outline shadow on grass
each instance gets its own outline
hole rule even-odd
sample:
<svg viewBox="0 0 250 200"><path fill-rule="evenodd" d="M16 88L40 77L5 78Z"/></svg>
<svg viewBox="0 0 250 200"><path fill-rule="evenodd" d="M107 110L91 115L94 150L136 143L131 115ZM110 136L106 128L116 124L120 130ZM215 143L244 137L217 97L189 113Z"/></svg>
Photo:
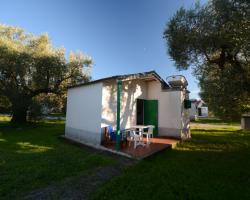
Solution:
<svg viewBox="0 0 250 200"><path fill-rule="evenodd" d="M68 144L57 138L64 133L64 123L55 121L54 122L48 121L50 122L29 123L24 125L5 123L0 123L0 175L1 179L0 184L0 197L4 199L14 199L21 196L25 193L36 188L42 187L64 179L66 177L77 176L94 170L101 166L108 165L114 162L112 159L98 154L98 152L89 152L73 145Z"/></svg>
<svg viewBox="0 0 250 200"><path fill-rule="evenodd" d="M250 195L250 132L246 132L238 130L211 130L203 129L197 130L193 131L192 139L188 141L179 144L176 149L164 151L140 162L139 164L127 170L123 176L114 179L108 183L92 196L92 199L132 199L136 200L143 199L217 199L249 199Z"/></svg>

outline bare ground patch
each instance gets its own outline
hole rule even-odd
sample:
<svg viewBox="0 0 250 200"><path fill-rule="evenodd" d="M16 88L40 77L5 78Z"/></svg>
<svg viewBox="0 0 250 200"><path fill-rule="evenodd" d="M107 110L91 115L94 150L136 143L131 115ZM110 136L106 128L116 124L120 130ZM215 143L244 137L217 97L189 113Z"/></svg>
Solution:
<svg viewBox="0 0 250 200"><path fill-rule="evenodd" d="M236 125L220 124L213 124L197 123L191 123L191 128L239 128L240 130L240 125Z"/></svg>

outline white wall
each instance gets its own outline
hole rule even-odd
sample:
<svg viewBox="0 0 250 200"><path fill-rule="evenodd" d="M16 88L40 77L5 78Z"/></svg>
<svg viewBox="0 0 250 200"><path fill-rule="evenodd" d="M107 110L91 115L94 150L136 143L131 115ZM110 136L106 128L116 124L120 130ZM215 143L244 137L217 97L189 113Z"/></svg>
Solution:
<svg viewBox="0 0 250 200"><path fill-rule="evenodd" d="M201 111L202 117L208 117L208 107L201 107Z"/></svg>
<svg viewBox="0 0 250 200"><path fill-rule="evenodd" d="M195 116L197 116L197 112L196 103L195 102L191 102L191 108L189 109L190 111L190 117L191 119L195 119Z"/></svg>
<svg viewBox="0 0 250 200"><path fill-rule="evenodd" d="M80 142L95 145L100 145L101 141L101 128L111 124L116 129L116 102L117 89L115 80L111 80L102 83L98 83L70 89L68 91L66 125L65 135ZM183 102L183 93L180 91L162 91L161 84L157 81L146 82L142 80L135 80L129 81L122 82L121 97L121 130L136 125L136 98L158 100L158 118L159 136L169 136L180 137L183 126L182 116Z"/></svg>
<svg viewBox="0 0 250 200"><path fill-rule="evenodd" d="M97 83L95 84L87 85L79 87L68 89L67 103L66 124L65 136L74 139L83 143L87 143L99 145L101 140L101 126L102 94L102 83Z"/></svg>
<svg viewBox="0 0 250 200"><path fill-rule="evenodd" d="M181 95L181 91L169 91L171 90L163 91L161 88L161 83L155 81L153 82L149 82L148 85L148 96L147 94L148 99L158 99L158 119L159 135L162 136L167 136L180 137L182 126L181 110L182 108Z"/></svg>
<svg viewBox="0 0 250 200"><path fill-rule="evenodd" d="M122 82L121 99L121 129L128 128L136 124L136 98L158 100L158 119L159 135L166 136L181 137L181 132L183 127L182 112L183 100L181 91L163 91L161 87L161 83L157 81L146 82L141 80L135 81L130 81ZM116 94L116 81L111 81L104 83L102 93L102 119L101 126L104 127L110 125L116 128Z"/></svg>
<svg viewBox="0 0 250 200"><path fill-rule="evenodd" d="M146 99L147 97L147 85L145 81L137 80L133 80L135 81L128 81L122 82L121 97L121 129L129 128L130 127L134 125L136 125L136 99L139 98ZM111 81L104 83L102 94L102 127L104 127L108 125L112 125L115 129L116 127L116 120L117 100L116 102L117 96L116 98L117 92L116 81Z"/></svg>

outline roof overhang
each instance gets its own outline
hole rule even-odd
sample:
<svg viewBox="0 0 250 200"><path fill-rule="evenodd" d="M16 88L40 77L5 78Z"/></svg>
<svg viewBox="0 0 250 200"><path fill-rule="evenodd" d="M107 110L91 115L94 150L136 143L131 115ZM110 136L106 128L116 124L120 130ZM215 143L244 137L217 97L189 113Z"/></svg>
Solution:
<svg viewBox="0 0 250 200"><path fill-rule="evenodd" d="M122 82L125 81L136 80L153 81L158 81L161 83L162 87L162 89L168 89L171 87L154 71L148 71L150 72L137 73L133 74L121 75L113 76L105 78L92 81L81 84L76 85L68 87L68 89L73 88L79 87L87 85L89 85L97 83L109 81L114 80L121 80Z"/></svg>

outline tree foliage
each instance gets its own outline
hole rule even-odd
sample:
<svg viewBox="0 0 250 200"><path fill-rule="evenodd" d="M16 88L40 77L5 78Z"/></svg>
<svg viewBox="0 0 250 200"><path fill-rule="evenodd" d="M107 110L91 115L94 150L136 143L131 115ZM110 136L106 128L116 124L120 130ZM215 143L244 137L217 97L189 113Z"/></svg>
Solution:
<svg viewBox="0 0 250 200"><path fill-rule="evenodd" d="M194 74L198 79L201 90L200 94L217 116L229 119L238 118L242 112L248 111L250 103L250 36L250 4L249 0L213 0L202 6L198 4L193 8L189 9L180 8L169 22L164 32L164 37L168 46L168 53L175 62L176 68L181 70L186 69L192 66Z"/></svg>
<svg viewBox="0 0 250 200"><path fill-rule="evenodd" d="M35 36L26 32L22 29L17 27L2 25L0 25L0 95L6 97L11 104L13 114L12 121L19 122L26 122L26 114L28 109L32 102L33 98L41 94L53 93L56 94L62 94L69 85L83 82L89 80L88 68L91 67L92 61L91 59L80 52L76 53L71 52L68 61L65 57L65 50L62 48L54 48L47 34L43 34Z"/></svg>

